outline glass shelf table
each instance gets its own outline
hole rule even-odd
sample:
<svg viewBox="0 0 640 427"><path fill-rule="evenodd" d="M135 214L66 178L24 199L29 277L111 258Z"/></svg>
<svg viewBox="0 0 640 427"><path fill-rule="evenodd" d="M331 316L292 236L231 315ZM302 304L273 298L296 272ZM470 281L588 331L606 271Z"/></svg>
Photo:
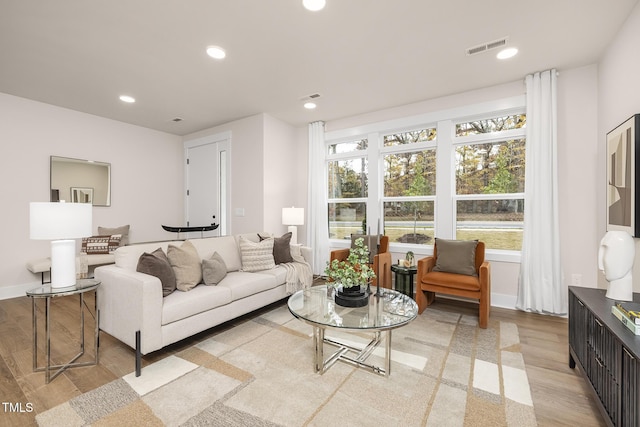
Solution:
<svg viewBox="0 0 640 427"><path fill-rule="evenodd" d="M363 307L345 307L335 304L333 287L323 285L296 292L288 299L288 307L293 316L313 327L314 351L314 371L322 374L338 360L360 367L368 369L377 374L385 376L390 375L391 367L390 363L392 330L408 324L418 316L418 306L412 298L394 290L380 288L380 294L371 293L368 305ZM324 336L327 328L356 332L373 332L373 338L367 345L361 348ZM384 368L365 362L383 340L385 341L385 358ZM324 343L336 347L337 351L325 360L324 353Z"/></svg>
<svg viewBox="0 0 640 427"><path fill-rule="evenodd" d="M97 308L97 291L100 281L92 279L81 279L73 286L58 288L53 288L49 285L44 285L26 292L27 296L32 298L33 347L33 372L45 371L45 380L47 384L67 368L96 365L98 361L99 314ZM57 297L71 296L72 295L79 295L80 309L80 352L65 364L51 365L51 342L50 317L51 299ZM38 318L36 303L36 299L45 299L45 348L46 362L45 366L38 366L37 354ZM84 317L85 309L95 318L94 353L94 360L83 362L75 362L85 353L85 342L84 335L85 326ZM84 299L84 293L95 292L95 303L92 314Z"/></svg>

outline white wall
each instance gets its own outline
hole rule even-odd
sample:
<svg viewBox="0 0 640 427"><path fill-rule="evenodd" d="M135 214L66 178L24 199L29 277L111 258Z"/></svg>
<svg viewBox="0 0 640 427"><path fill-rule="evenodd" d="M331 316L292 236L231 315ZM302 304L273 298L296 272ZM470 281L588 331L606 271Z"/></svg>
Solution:
<svg viewBox="0 0 640 427"><path fill-rule="evenodd" d="M302 176L300 172L301 166L307 163L306 157L302 157L306 152L300 152L300 146L306 146L302 140L301 144L298 139L299 130L269 115L264 115L265 132L264 147L264 219L264 230L280 235L287 231L287 226L282 224L282 208L292 206L306 208L306 193L300 193L299 182L307 182L306 166ZM306 243L306 234L304 226L297 226L298 243Z"/></svg>
<svg viewBox="0 0 640 427"><path fill-rule="evenodd" d="M598 114L597 103L597 65L568 70L562 70L558 78L558 154L559 208L561 255L565 283L570 284L575 276L574 283L593 288L597 282L597 253L599 242L596 226L598 219L596 206L598 201L596 194L602 183L595 172L598 168L598 153L599 141L597 127Z"/></svg>
<svg viewBox="0 0 640 427"><path fill-rule="evenodd" d="M606 162L605 149L606 133L613 129L633 115L640 113L640 58L637 53L640 39L640 5L637 5L613 41L608 48L599 65L598 95L599 99L598 142L598 157L597 178L599 183L597 195L597 203L594 207L597 212L597 222L596 226L598 238L601 239L606 231ZM640 292L640 239L636 239L636 256L633 273L634 292ZM599 274L599 287L606 287L608 282Z"/></svg>
<svg viewBox="0 0 640 427"><path fill-rule="evenodd" d="M302 162L306 163L305 153L300 153L298 149L300 143L299 130L267 114L259 114L185 136L185 141L225 132L231 132L231 211L230 226L231 234L260 231L266 231L278 234L286 233L286 227L281 224L281 207L294 205L303 207L306 202L306 193L301 193L298 188L300 179L306 183L306 167L302 176L296 172ZM239 216L235 213L241 208L244 212L244 216ZM299 228L299 238L304 236L303 228Z"/></svg>
<svg viewBox="0 0 640 427"><path fill-rule="evenodd" d="M131 224L131 242L158 240L173 237L161 229L161 224L183 223L183 202L182 197L183 179L181 138L176 136L0 93L0 193L4 195L0 210L5 244L0 247L0 298L24 294L24 288L40 283L40 276L29 273L25 266L29 259L47 257L50 253L49 242L29 240L29 201L49 201L49 156L53 155L109 162L112 167L112 192L111 207L93 207L93 226L96 233L98 226L115 226Z"/></svg>

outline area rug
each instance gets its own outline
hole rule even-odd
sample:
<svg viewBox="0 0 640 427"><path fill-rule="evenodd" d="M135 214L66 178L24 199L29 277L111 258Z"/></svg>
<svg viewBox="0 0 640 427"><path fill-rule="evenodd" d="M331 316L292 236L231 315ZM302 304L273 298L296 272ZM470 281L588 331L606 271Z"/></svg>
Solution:
<svg viewBox="0 0 640 427"><path fill-rule="evenodd" d="M36 419L40 426L206 426L536 426L536 420L516 324L492 321L487 329L477 328L477 318L430 308L408 325L393 331L391 376L383 377L364 369L338 362L322 375L313 372L312 328L291 316L285 304L249 318L183 351L145 367L140 377L130 374L82 395L38 415ZM326 334L359 343L368 342L370 336L344 333L338 335L329 329ZM383 355L378 349L368 361L383 366Z"/></svg>

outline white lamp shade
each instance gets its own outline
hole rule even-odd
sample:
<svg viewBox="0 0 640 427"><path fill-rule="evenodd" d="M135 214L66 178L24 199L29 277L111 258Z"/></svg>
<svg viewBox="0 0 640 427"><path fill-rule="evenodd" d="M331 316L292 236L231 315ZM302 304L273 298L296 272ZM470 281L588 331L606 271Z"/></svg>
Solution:
<svg viewBox="0 0 640 427"><path fill-rule="evenodd" d="M92 232L92 205L83 203L62 203L40 202L32 202L30 205L30 238L37 240L48 240L73 239L91 236Z"/></svg>
<svg viewBox="0 0 640 427"><path fill-rule="evenodd" d="M293 207L289 208L282 208L282 225L304 225L304 208L298 208Z"/></svg>

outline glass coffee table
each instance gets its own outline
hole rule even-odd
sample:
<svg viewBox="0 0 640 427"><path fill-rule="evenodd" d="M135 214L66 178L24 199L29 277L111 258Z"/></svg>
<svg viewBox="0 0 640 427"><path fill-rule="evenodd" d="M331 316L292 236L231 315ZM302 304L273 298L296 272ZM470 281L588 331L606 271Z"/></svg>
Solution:
<svg viewBox="0 0 640 427"><path fill-rule="evenodd" d="M368 369L375 373L385 376L390 375L391 344L392 330L408 324L417 317L418 307L413 299L397 291L388 289L380 289L380 295L376 295L374 286L367 306L355 308L337 305L334 301L333 287L323 285L296 292L288 299L288 308L294 316L313 327L314 351L314 371L322 374L338 360L360 367ZM373 339L362 348L324 336L327 328L355 332L373 332ZM385 341L385 361L384 368L365 362L383 340ZM337 351L325 360L324 353L324 343L336 347Z"/></svg>

